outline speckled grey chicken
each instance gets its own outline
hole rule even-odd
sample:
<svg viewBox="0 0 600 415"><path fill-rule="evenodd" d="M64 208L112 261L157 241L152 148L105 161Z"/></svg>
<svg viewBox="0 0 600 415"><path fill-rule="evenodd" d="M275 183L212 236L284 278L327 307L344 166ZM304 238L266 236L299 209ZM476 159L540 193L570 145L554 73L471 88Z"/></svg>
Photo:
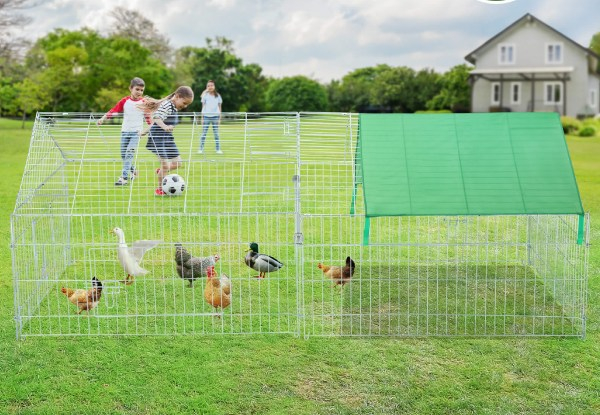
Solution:
<svg viewBox="0 0 600 415"><path fill-rule="evenodd" d="M213 268L220 258L218 254L206 257L194 257L180 244L175 244L175 259L177 272L180 277L189 282L189 287L192 287L193 281L196 279L201 278L207 275L207 270L211 265Z"/></svg>

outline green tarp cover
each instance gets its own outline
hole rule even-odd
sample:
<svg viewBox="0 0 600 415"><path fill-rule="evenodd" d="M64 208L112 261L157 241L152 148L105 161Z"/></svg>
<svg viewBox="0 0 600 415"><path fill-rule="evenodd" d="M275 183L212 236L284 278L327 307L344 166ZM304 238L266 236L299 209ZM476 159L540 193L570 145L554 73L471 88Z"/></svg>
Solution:
<svg viewBox="0 0 600 415"><path fill-rule="evenodd" d="M360 114L359 135L360 158L366 216L440 215L555 214L584 214L559 116L555 113L477 113L473 114Z"/></svg>

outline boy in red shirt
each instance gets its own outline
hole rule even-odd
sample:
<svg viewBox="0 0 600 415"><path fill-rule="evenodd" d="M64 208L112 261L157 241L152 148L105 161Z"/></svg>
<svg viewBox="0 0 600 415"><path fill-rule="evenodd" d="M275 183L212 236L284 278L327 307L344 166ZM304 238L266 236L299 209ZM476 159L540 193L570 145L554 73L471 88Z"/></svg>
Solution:
<svg viewBox="0 0 600 415"><path fill-rule="evenodd" d="M123 167L121 175L115 183L116 186L122 186L127 185L129 180L133 180L136 176L137 172L133 163L136 151L140 138L140 134L143 129L144 122L150 125L152 121L149 114L138 107L138 104L144 103L143 96L145 84L141 78L135 77L130 81L130 96L124 97L97 122L99 126L107 119L112 117L116 113L123 113L123 118L121 132L121 155L123 162Z"/></svg>

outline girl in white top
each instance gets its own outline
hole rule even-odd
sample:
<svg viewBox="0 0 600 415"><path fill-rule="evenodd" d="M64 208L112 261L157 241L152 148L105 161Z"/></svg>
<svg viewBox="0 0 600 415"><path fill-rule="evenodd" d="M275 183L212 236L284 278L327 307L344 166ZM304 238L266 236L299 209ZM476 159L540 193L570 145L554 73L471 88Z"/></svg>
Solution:
<svg viewBox="0 0 600 415"><path fill-rule="evenodd" d="M212 124L216 147L216 153L221 154L223 153L220 147L219 136L219 128L221 117L222 98L216 89L214 81L209 80L206 86L206 90L201 94L202 110L202 123L203 127L200 142L200 147L197 153L202 154L204 150L204 145L209 125Z"/></svg>

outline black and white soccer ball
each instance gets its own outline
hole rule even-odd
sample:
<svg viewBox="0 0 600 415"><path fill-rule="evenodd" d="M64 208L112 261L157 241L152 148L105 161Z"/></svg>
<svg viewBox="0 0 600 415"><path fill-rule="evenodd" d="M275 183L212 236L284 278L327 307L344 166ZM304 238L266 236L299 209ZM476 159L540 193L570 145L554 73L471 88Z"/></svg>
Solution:
<svg viewBox="0 0 600 415"><path fill-rule="evenodd" d="M176 196L180 195L184 192L185 188L185 183L183 179L180 175L176 174L169 174L163 178L162 185L162 189L167 195L172 196Z"/></svg>

